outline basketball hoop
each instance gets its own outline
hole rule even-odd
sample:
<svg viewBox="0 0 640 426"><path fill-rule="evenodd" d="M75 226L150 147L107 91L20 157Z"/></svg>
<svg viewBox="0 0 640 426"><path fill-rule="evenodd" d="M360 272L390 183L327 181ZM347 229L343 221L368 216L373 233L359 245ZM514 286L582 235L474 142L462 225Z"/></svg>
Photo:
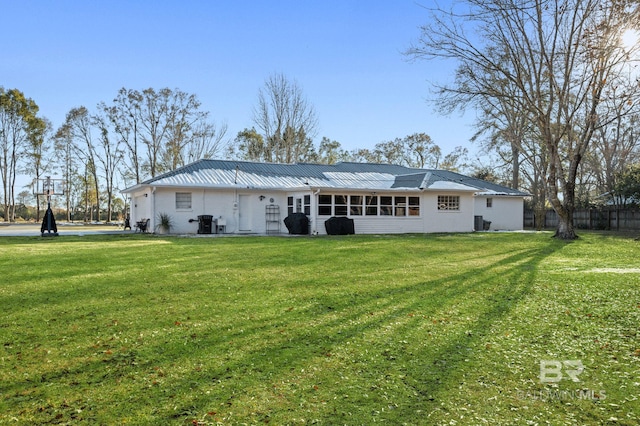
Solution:
<svg viewBox="0 0 640 426"><path fill-rule="evenodd" d="M61 179L55 179L49 177L37 179L35 188L34 195L48 196L60 195L64 195L64 187L65 181Z"/></svg>
<svg viewBox="0 0 640 426"><path fill-rule="evenodd" d="M44 217L41 228L41 237L52 236L58 236L57 228L52 210L51 209L51 196L60 195L64 195L64 180L47 177L43 179L37 179L35 191L34 195L38 196L42 195L47 197L47 201L48 207Z"/></svg>

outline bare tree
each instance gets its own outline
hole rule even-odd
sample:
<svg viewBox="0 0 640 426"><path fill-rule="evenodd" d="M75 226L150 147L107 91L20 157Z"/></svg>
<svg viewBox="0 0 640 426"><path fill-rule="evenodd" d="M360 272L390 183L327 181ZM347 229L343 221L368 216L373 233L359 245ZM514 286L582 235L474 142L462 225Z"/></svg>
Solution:
<svg viewBox="0 0 640 426"><path fill-rule="evenodd" d="M225 140L228 128L226 123L218 126L214 123L202 121L194 125L190 141L186 146L182 155L183 163L190 163L200 159L205 159L214 158L221 155L228 144L228 140Z"/></svg>
<svg viewBox="0 0 640 426"><path fill-rule="evenodd" d="M92 123L97 129L99 133L98 144L101 155L97 156L97 161L99 162L104 184L105 191L107 198L107 213L106 218L107 222L111 222L112 218L115 186L116 178L116 173L123 158L124 153L119 138L113 138L113 132L111 132L111 123L108 118L108 108L104 103L98 104L98 114L92 116Z"/></svg>
<svg viewBox="0 0 640 426"><path fill-rule="evenodd" d="M74 146L77 150L79 158L84 165L85 171L85 220L93 220L94 211L93 203L95 203L96 220L100 220L101 205L100 202L100 184L99 171L97 161L99 154L92 134L93 120L85 106L71 109L66 116L65 124L68 131L68 135L74 142ZM88 189L92 187L91 191Z"/></svg>
<svg viewBox="0 0 640 426"><path fill-rule="evenodd" d="M138 122L141 116L140 112L142 97L140 92L133 90L121 88L113 101L113 105L107 107L106 112L113 126L114 131L126 148L127 155L124 156L125 171L122 173L137 184L142 183L143 175L142 167L143 159L140 146L142 139L138 137Z"/></svg>
<svg viewBox="0 0 640 426"><path fill-rule="evenodd" d="M594 136L594 143L586 159L586 165L594 174L594 186L598 195L615 193L617 176L634 164L640 159L640 133L637 129L639 124L639 116L637 112L632 114L616 114L615 119L606 126L599 127ZM619 102L618 98L612 98L607 101ZM616 107L622 109L621 105Z"/></svg>
<svg viewBox="0 0 640 426"><path fill-rule="evenodd" d="M423 28L420 40L407 53L415 58L436 58L455 59L459 64L454 85L438 87L439 96L455 100L462 105L476 105L476 100L505 98L519 109L527 113L549 160L545 178L547 197L560 218L555 236L564 239L577 238L573 224L578 167L590 146L595 131L610 119L602 105L611 83L624 75L624 68L630 57L620 43L621 31L638 22L638 2L631 0L616 0L605 2L598 0L468 0L461 3L466 9L432 9L432 22ZM496 78L507 81L506 85L496 84ZM635 102L629 97L629 110ZM632 96L627 91L622 96Z"/></svg>
<svg viewBox="0 0 640 426"><path fill-rule="evenodd" d="M77 149L75 145L70 125L68 123L62 125L56 132L54 136L55 159L61 170L64 184L64 191L66 210L67 214L66 221L72 221L72 209L76 206L71 202L76 195L73 187L74 176L77 176L77 159L75 154Z"/></svg>
<svg viewBox="0 0 640 426"><path fill-rule="evenodd" d="M289 163L306 160L306 156L313 152L313 145L312 140L315 135L317 127L317 118L314 107L307 101L300 86L295 81L291 81L283 74L274 74L267 79L263 88L259 90L258 103L253 112L253 120L256 127L261 133L265 143L263 154L263 161L283 163Z"/></svg>
<svg viewBox="0 0 640 426"><path fill-rule="evenodd" d="M173 90L166 88L158 90L151 88L140 91L121 88L111 106L104 106L103 110L113 126L113 130L126 149L126 175L138 184L147 177L154 177L161 173L175 169L200 158L209 158L222 152L227 125L217 126L209 120L209 113L201 110L201 104L195 94L189 94L178 89Z"/></svg>

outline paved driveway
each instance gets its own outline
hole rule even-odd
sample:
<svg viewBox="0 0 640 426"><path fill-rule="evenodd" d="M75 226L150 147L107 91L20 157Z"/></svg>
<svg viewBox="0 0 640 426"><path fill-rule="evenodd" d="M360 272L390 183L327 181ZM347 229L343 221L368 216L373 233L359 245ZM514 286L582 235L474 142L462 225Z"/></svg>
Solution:
<svg viewBox="0 0 640 426"><path fill-rule="evenodd" d="M122 227L107 225L70 225L58 225L58 233L60 236L69 235L82 235L105 234L114 234L133 233L134 231L128 230L124 231ZM0 225L0 237L5 236L41 236L41 226L33 224L12 224L10 225Z"/></svg>

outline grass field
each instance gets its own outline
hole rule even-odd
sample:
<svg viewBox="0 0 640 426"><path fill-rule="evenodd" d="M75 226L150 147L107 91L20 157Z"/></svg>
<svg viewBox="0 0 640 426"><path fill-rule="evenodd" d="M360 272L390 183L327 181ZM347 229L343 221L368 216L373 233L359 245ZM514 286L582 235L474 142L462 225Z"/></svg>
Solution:
<svg viewBox="0 0 640 426"><path fill-rule="evenodd" d="M453 235L314 237L181 238L140 235L0 239L0 424L283 424L366 425L375 424L476 425L480 424L565 425L609 424L636 425L640 422L640 242L628 238L587 233L572 243L553 240L549 234L478 233Z"/></svg>

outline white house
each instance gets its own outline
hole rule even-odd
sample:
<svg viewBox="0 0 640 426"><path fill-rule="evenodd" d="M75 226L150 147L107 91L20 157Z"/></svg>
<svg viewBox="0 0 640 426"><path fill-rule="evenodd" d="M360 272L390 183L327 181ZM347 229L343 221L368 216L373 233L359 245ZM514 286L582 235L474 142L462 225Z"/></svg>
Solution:
<svg viewBox="0 0 640 426"><path fill-rule="evenodd" d="M122 191L130 198L132 223L149 218L151 230L155 229L160 213L168 214L172 219L172 233L195 233L209 230L201 227L212 217L212 232L232 234L276 234L289 232L282 221L291 213L304 213L309 219L309 233L326 234L325 221L332 217L346 217L352 219L356 234L399 233L469 232L482 220L491 222L491 229L518 230L523 228L523 199L526 193L449 171L418 169L386 164L340 163L333 165L307 164L277 164L219 160L199 160L189 165L146 181Z"/></svg>

